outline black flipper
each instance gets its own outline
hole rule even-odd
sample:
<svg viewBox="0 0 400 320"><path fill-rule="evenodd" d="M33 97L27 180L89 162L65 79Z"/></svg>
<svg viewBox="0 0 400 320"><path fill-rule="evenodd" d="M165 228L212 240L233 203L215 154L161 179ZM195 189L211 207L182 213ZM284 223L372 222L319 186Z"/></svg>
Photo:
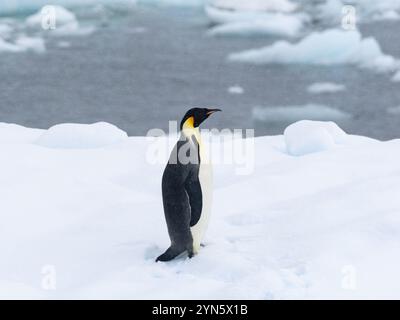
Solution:
<svg viewBox="0 0 400 320"><path fill-rule="evenodd" d="M190 206L191 211L190 224L191 227L197 224L197 223L200 219L202 210L202 192L200 183L197 175L197 177L188 180L185 184L185 189L188 195Z"/></svg>

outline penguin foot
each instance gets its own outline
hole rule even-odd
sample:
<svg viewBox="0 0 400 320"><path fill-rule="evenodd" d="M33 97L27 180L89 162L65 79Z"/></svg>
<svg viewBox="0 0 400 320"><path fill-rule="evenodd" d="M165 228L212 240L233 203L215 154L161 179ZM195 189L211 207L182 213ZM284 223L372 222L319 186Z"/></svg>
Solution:
<svg viewBox="0 0 400 320"><path fill-rule="evenodd" d="M189 258L190 259L194 257L194 250L193 249L189 249L188 251L187 249L187 253Z"/></svg>
<svg viewBox="0 0 400 320"><path fill-rule="evenodd" d="M166 252L159 256L155 261L156 262L160 261L162 262L166 262L172 260L184 252L184 251L181 250L175 247L170 246L166 251Z"/></svg>

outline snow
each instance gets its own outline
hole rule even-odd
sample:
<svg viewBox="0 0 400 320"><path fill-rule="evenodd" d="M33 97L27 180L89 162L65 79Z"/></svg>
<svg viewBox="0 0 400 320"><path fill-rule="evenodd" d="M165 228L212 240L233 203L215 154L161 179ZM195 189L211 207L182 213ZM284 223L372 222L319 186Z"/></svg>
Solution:
<svg viewBox="0 0 400 320"><path fill-rule="evenodd" d="M16 124L0 123L0 144L16 144L23 143L25 144L32 143L42 134L44 130L27 128Z"/></svg>
<svg viewBox="0 0 400 320"><path fill-rule="evenodd" d="M272 35L293 37L299 35L303 26L303 19L298 15L289 15L276 13L278 14L272 14L267 17L252 19L248 20L246 19L215 26L208 31L208 35L241 35L245 36L254 35Z"/></svg>
<svg viewBox="0 0 400 320"><path fill-rule="evenodd" d="M347 31L336 29L329 29L321 32L314 32L307 36L297 43L292 44L286 41L279 41L269 46L260 49L256 49L230 54L228 58L230 61L257 64L267 64L271 63L290 64L296 63L301 64L324 65L336 65L347 64L356 65L363 68L368 68L378 72L391 71L398 67L398 61L390 55L384 55L378 43L373 37L363 38L359 31Z"/></svg>
<svg viewBox="0 0 400 320"><path fill-rule="evenodd" d="M232 86L228 88L228 92L231 94L235 94L239 95L244 93L244 89L240 86L237 85L233 86Z"/></svg>
<svg viewBox="0 0 400 320"><path fill-rule="evenodd" d="M346 88L344 85L330 82L318 82L311 84L307 89L308 92L314 94L329 93L333 93L346 90Z"/></svg>
<svg viewBox="0 0 400 320"><path fill-rule="evenodd" d="M99 122L90 125L84 124L65 124L55 125L46 131L37 139L36 144L50 148L68 148L81 149L105 147L106 146L123 142L127 137L126 133L115 126L104 122Z"/></svg>
<svg viewBox="0 0 400 320"><path fill-rule="evenodd" d="M346 138L346 133L333 122L326 122L303 120L286 127L284 134L285 141L288 153L294 156L301 156L316 152L319 152L331 149L345 142Z"/></svg>
<svg viewBox="0 0 400 320"><path fill-rule="evenodd" d="M351 118L351 115L343 111L330 107L324 105L312 104L306 104L308 105L288 106L281 106L259 107L255 107L253 110L253 118L260 121L269 122L291 122L305 119L312 120L342 120Z"/></svg>
<svg viewBox="0 0 400 320"><path fill-rule="evenodd" d="M162 208L160 182L165 163L151 164L146 159L147 150L155 141L141 137L131 137L102 148L60 149L46 148L33 143L38 135L46 132L2 124L0 146L4 155L0 160L2 199L0 245L4 263L0 265L0 297L5 298L53 298L200 299L271 299L298 298L303 299L398 298L400 258L398 254L400 227L399 211L400 207L399 187L400 140L382 142L362 137L341 134L335 125L321 125L325 134L312 130L315 123L291 126L302 134L292 136L288 128L283 136L255 138L254 170L247 176L235 175L235 164L214 165L215 184L213 214L205 241L206 245L194 259L181 259L167 263L155 263L154 259L168 246L169 241ZM333 140L343 135L344 140L331 148L300 156L288 155L286 141L299 148L303 140L316 149L310 139L316 139L316 145L327 133ZM224 144L242 144L242 139L224 140ZM166 139L160 137L157 142L163 145Z"/></svg>

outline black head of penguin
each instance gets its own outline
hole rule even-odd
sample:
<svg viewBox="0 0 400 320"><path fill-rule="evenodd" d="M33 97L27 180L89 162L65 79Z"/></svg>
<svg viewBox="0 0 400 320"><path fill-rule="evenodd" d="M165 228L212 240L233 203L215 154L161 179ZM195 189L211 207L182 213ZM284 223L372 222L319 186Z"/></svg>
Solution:
<svg viewBox="0 0 400 320"><path fill-rule="evenodd" d="M191 108L193 109L188 110L181 122L180 129L182 130L185 124L195 128L200 126L201 123L205 120L212 114L216 112L221 111L220 109L197 108Z"/></svg>

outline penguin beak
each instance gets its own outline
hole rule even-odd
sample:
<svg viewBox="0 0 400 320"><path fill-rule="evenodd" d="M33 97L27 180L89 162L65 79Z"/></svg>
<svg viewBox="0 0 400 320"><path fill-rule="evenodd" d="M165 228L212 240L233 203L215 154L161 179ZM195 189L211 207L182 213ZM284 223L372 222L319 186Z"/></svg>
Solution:
<svg viewBox="0 0 400 320"><path fill-rule="evenodd" d="M206 113L207 116L209 116L216 112L220 112L223 110L219 109L208 109L208 111Z"/></svg>

